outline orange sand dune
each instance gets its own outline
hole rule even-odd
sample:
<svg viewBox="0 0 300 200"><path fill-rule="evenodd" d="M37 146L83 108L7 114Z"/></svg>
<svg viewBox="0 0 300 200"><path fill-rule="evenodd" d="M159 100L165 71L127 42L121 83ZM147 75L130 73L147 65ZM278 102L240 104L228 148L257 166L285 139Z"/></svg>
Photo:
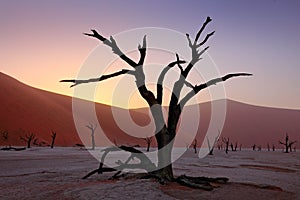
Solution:
<svg viewBox="0 0 300 200"><path fill-rule="evenodd" d="M0 145L25 145L24 141L20 141L20 136L24 136L27 132L33 132L40 142L50 143L51 139L51 130L55 131L57 135L56 145L61 146L72 146L85 140L89 145L90 135L90 131L84 126L90 122L87 117L83 115L81 120L82 130L86 130L86 136L81 133L81 140L78 134L73 120L72 109L72 98L34 88L26 85L5 74L0 73L0 96L1 102L0 113L0 130L9 130L9 137L6 142L0 137ZM227 111L225 125L221 136L230 137L230 141L241 143L244 147L248 147L254 144L261 145L264 149L268 143L274 144L279 147L278 140L284 140L285 133L289 133L291 139L300 141L300 111L284 109L260 107L241 103L230 100L227 100ZM106 135L112 142L115 141L119 144L138 145L145 146L145 141L141 138L130 136L122 131L115 122L112 113L112 108L120 119L127 119L127 110L97 103L95 106L100 125ZM196 109L200 106L200 119L197 137L200 145L201 144L208 127L211 114L211 103L205 103L201 104L184 107L186 111ZM141 126L149 125L151 119L148 114L148 109L143 108L141 109L130 110L130 115L135 123ZM108 145L98 134L96 138L96 145ZM144 137L152 134L151 129L148 130L151 132L143 131L140 137ZM178 142L178 146L187 146L184 138ZM82 100L78 100L84 104L88 102ZM188 116L191 120L194 115ZM130 129L130 124L128 124L127 130Z"/></svg>

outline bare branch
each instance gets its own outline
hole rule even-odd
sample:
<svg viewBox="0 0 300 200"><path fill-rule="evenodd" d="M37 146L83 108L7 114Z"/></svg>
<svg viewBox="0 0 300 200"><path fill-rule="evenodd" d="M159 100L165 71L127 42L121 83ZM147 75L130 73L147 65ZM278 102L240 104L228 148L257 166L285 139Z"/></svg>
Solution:
<svg viewBox="0 0 300 200"><path fill-rule="evenodd" d="M212 20L209 16L205 19L207 20L205 21L200 29L197 34L194 42L194 46L196 44L201 34L207 25L208 23L212 21Z"/></svg>
<svg viewBox="0 0 300 200"><path fill-rule="evenodd" d="M143 39L143 43L142 48L139 44L138 49L140 53L140 59L138 63L138 67L139 66L144 64L144 62L146 55L146 34Z"/></svg>
<svg viewBox="0 0 300 200"><path fill-rule="evenodd" d="M192 47L193 45L191 41L190 37L188 33L186 33L186 36L188 40L189 47L193 48Z"/></svg>
<svg viewBox="0 0 300 200"><path fill-rule="evenodd" d="M252 74L246 73L235 73L233 74L228 74L220 78L213 79L205 83L198 85L194 86L193 90L188 93L184 98L182 98L181 102L178 104L182 107L193 97L199 92L203 89L204 89L212 85L216 85L217 83L222 82L234 77L245 76L252 76Z"/></svg>
<svg viewBox="0 0 300 200"><path fill-rule="evenodd" d="M178 65L186 63L186 61L178 59L180 58L176 56L177 58L177 60L168 64L162 71L160 74L160 75L157 82L157 100L158 104L162 105L163 88L163 81L167 72L177 64Z"/></svg>
<svg viewBox="0 0 300 200"><path fill-rule="evenodd" d="M207 17L206 21L205 21L200 29L197 34L193 43L192 45L192 43L188 33L186 34L188 41L190 49L191 47L192 53L192 58L187 67L182 75L186 78L193 66L201 59L200 56L209 48L207 47L203 50L200 53L198 50L199 47L205 44L208 40L215 32L216 31L210 32L212 33L207 34L205 38L201 43L197 44L199 38L201 34L204 30L208 23L212 21L213 20L209 17Z"/></svg>
<svg viewBox="0 0 300 200"><path fill-rule="evenodd" d="M85 83L98 82L114 77L124 74L127 74L125 73L132 75L134 75L134 71L125 69L120 70L122 71L115 72L111 74L105 75L103 75L98 78L93 78L84 80L68 79L59 81L62 82L66 82L75 83L69 87L72 87L77 86L77 85Z"/></svg>
<svg viewBox="0 0 300 200"><path fill-rule="evenodd" d="M206 43L211 36L216 32L214 31L206 35L205 39L203 41L197 45L195 46L198 47L199 47Z"/></svg>
<svg viewBox="0 0 300 200"><path fill-rule="evenodd" d="M93 37L98 39L104 43L106 45L112 48L112 51L127 63L131 66L135 68L138 64L128 57L121 51L116 42L112 36L110 36L110 40L100 35L96 30L92 29L93 34L85 33L83 34L85 35Z"/></svg>
<svg viewBox="0 0 300 200"><path fill-rule="evenodd" d="M185 84L188 88L189 87L193 89L194 87L191 83L186 80L185 79Z"/></svg>
<svg viewBox="0 0 300 200"><path fill-rule="evenodd" d="M199 52L198 49L200 45L197 44L198 39L208 23L212 20L208 16L206 20L203 24L201 28L198 32L195 39L193 45L192 43L189 34L186 34L187 39L190 47L192 51L192 58L187 66L185 70L181 70L181 75L177 81L175 83L173 87L171 99L169 105L169 110L168 129L172 123L172 121L178 122L181 112L181 108L183 107L178 106L178 102L180 97L180 94L182 89L185 84L186 79L193 66L201 59L200 56L209 48L207 47ZM212 33L208 34L202 43L204 44L214 33L213 31ZM176 127L172 125L171 129L176 129Z"/></svg>

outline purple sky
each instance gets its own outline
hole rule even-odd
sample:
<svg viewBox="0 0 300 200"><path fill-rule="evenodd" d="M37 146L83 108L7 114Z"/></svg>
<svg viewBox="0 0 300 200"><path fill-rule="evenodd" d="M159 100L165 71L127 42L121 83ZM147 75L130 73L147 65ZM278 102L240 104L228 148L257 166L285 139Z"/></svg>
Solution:
<svg viewBox="0 0 300 200"><path fill-rule="evenodd" d="M81 33L88 31L92 28L96 28L105 36L112 35L132 28L149 27L161 27L175 30L184 33L189 32L192 38L207 16L211 16L213 21L209 26L208 30L216 30L216 34L209 42L210 48L209 53L218 66L222 74L242 71L254 73L254 77L230 81L225 86L228 98L244 102L275 107L294 108L300 109L300 81L298 77L300 73L300 22L300 1L295 0L279 1L274 0L228 1L132 1L102 1L35 1L29 0L25 1L3 0L0 3L0 70L32 86L64 94L71 95L72 91L67 85L57 83L60 79L68 77L75 77L80 66L91 50L99 43L95 40L84 37Z"/></svg>

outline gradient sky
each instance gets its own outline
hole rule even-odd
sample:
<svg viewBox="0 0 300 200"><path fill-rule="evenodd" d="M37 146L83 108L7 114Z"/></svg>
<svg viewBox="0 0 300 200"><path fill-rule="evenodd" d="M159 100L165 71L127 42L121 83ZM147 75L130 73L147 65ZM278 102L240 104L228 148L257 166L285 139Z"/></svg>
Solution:
<svg viewBox="0 0 300 200"><path fill-rule="evenodd" d="M92 50L98 45L98 41L86 37L81 34L95 28L105 36L113 35L126 30L143 27L161 27L175 30L184 33L188 32L193 37L208 15L214 20L209 26L209 30L216 30L216 34L209 42L210 48L209 53L218 66L221 73L236 72L244 71L253 73L254 77L230 81L225 83L227 97L234 100L258 105L300 109L300 78L300 57L300 1L296 0L279 1L274 0L228 1L178 1L174 0L164 1L141 1L137 0L121 1L65 1L57 0L49 1L29 0L25 1L7 0L0 0L0 71L12 76L25 83L35 87L71 96L73 91L68 85L59 83L61 79L75 77L81 65Z"/></svg>

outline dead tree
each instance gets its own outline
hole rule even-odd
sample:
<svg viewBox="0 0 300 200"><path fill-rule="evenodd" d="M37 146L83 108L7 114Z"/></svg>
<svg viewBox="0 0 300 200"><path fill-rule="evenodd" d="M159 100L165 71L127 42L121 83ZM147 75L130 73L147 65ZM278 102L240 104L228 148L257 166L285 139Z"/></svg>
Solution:
<svg viewBox="0 0 300 200"><path fill-rule="evenodd" d="M234 147L232 143L230 143L231 150L234 151Z"/></svg>
<svg viewBox="0 0 300 200"><path fill-rule="evenodd" d="M256 150L256 144L252 145L253 152L254 151Z"/></svg>
<svg viewBox="0 0 300 200"><path fill-rule="evenodd" d="M92 146L92 150L96 149L95 148L95 131L97 127L97 125L94 125L90 123L89 125L86 125L87 128L91 130L91 136Z"/></svg>
<svg viewBox="0 0 300 200"><path fill-rule="evenodd" d="M268 142L267 145L267 150L270 151L270 146Z"/></svg>
<svg viewBox="0 0 300 200"><path fill-rule="evenodd" d="M194 139L192 146L193 146L194 152L196 155L197 153L197 139Z"/></svg>
<svg viewBox="0 0 300 200"><path fill-rule="evenodd" d="M147 145L147 152L149 152L151 143L152 141L152 137L145 137L147 138L142 138L146 141Z"/></svg>
<svg viewBox="0 0 300 200"><path fill-rule="evenodd" d="M38 138L35 138L33 141L33 145L40 146L40 144L38 142Z"/></svg>
<svg viewBox="0 0 300 200"><path fill-rule="evenodd" d="M4 141L7 141L8 140L8 136L9 134L7 130L1 130L0 132L2 137Z"/></svg>
<svg viewBox="0 0 300 200"><path fill-rule="evenodd" d="M3 138L4 142L5 146L8 139L9 132L6 130L0 130L1 137Z"/></svg>
<svg viewBox="0 0 300 200"><path fill-rule="evenodd" d="M234 151L237 151L238 143L236 142L234 147Z"/></svg>
<svg viewBox="0 0 300 200"><path fill-rule="evenodd" d="M52 130L51 133L52 131L51 137L52 139L51 144L51 148L55 147L54 146L54 144L56 137L57 133Z"/></svg>
<svg viewBox="0 0 300 200"><path fill-rule="evenodd" d="M215 138L212 145L210 143L208 137L207 138L208 147L209 151L209 155L213 155L213 153L214 147L219 138L220 134L220 130L219 133Z"/></svg>
<svg viewBox="0 0 300 200"><path fill-rule="evenodd" d="M229 147L229 142L230 142L229 138L225 139L227 138L222 138L222 141L225 145L225 152L227 155Z"/></svg>
<svg viewBox="0 0 300 200"><path fill-rule="evenodd" d="M36 139L35 138L35 134L33 133L29 134L27 134L23 137L24 136L20 136L20 139L26 142L27 144L27 148L31 148L31 144L32 140Z"/></svg>
<svg viewBox="0 0 300 200"><path fill-rule="evenodd" d="M113 37L106 38L101 35L95 30L91 30L92 33L83 33L86 35L98 39L105 45L111 48L113 52L120 57L123 61L129 65L133 69L125 69L109 74L94 78L83 80L78 80L74 79L70 80L63 80L60 82L67 82L72 83L71 87L77 86L81 84L93 82L98 82L122 75L134 76L135 80L135 83L141 96L148 104L156 127L155 133L155 137L157 144L157 148L161 150L157 155L158 160L156 175L160 180L169 181L174 180L173 170L172 166L171 155L176 134L179 120L183 109L187 102L194 97L201 91L220 82L223 82L235 77L246 76L250 76L253 74L245 73L233 73L225 75L225 76L213 79L201 84L193 84L188 81L188 75L196 64L208 49L208 46L204 48L203 47L214 33L214 31L206 35L203 40L199 42L200 36L209 22L211 22L211 18L208 17L197 34L194 40L192 41L189 34L186 34L188 44L191 50L191 59L188 61L182 60L178 54L176 54L176 60L170 63L163 68L158 78L156 89L156 95L154 92L150 91L145 82L144 63L146 56L147 47L146 36L143 37L142 45L138 45L139 59L136 61L124 54ZM180 72L180 75L174 83L168 107L170 109L166 120L164 119L162 102L163 102L164 89L163 85L166 74L172 69L177 67ZM191 91L180 96L182 90L186 85ZM183 64L187 64L184 68Z"/></svg>
<svg viewBox="0 0 300 200"><path fill-rule="evenodd" d="M289 141L289 137L287 133L286 135L285 140L285 142L283 142L279 141L280 144L284 145L285 149L284 153L285 151L285 153L289 153L289 148L291 150L293 144L297 142L296 141L292 141L292 142Z"/></svg>
<svg viewBox="0 0 300 200"><path fill-rule="evenodd" d="M261 151L261 145L258 146L258 151Z"/></svg>
<svg viewBox="0 0 300 200"><path fill-rule="evenodd" d="M273 143L272 148L272 150L275 151L275 145Z"/></svg>

